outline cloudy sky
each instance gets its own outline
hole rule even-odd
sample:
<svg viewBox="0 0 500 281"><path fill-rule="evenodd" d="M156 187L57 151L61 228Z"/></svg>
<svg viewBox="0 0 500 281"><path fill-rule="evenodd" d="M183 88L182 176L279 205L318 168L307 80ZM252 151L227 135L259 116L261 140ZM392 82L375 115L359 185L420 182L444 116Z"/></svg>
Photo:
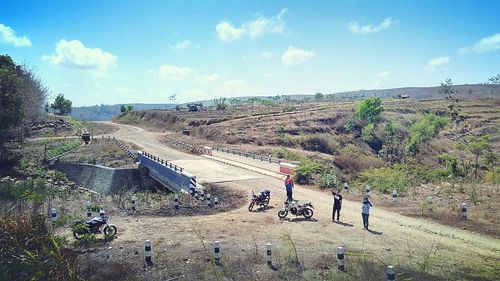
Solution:
<svg viewBox="0 0 500 281"><path fill-rule="evenodd" d="M0 53L10 55L17 63L25 63L36 69L37 73L51 90L52 98L61 92L78 106L85 105L125 103L167 103L170 95L177 94L177 103L226 96L269 95L319 92L328 93L350 90L415 86L435 86L449 77L457 84L484 82L500 72L500 1L463 0L443 1L425 0L311 1L193 1L185 0L157 1L108 0L64 1L28 1L2 0L0 12Z"/></svg>

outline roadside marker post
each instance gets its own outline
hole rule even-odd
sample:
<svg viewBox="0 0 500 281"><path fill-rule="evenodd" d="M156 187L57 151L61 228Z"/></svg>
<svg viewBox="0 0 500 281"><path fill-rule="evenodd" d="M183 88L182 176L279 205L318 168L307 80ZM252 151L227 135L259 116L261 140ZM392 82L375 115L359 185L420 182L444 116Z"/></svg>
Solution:
<svg viewBox="0 0 500 281"><path fill-rule="evenodd" d="M391 265L387 267L387 280L390 281L395 281L396 279L395 267Z"/></svg>
<svg viewBox="0 0 500 281"><path fill-rule="evenodd" d="M178 194L175 194L174 197L174 208L177 210L179 210L179 201Z"/></svg>
<svg viewBox="0 0 500 281"><path fill-rule="evenodd" d="M272 267L272 243L268 242L270 243L267 243L266 248L266 257L267 265L270 267Z"/></svg>
<svg viewBox="0 0 500 281"><path fill-rule="evenodd" d="M100 217L104 217L106 213L104 212L106 211L101 209L99 212Z"/></svg>
<svg viewBox="0 0 500 281"><path fill-rule="evenodd" d="M209 207L212 207L211 196L210 194L207 194L206 199L207 203Z"/></svg>
<svg viewBox="0 0 500 281"><path fill-rule="evenodd" d="M214 205L217 209L219 207L219 203L218 198L217 196L214 196Z"/></svg>
<svg viewBox="0 0 500 281"><path fill-rule="evenodd" d="M55 208L51 208L51 212L50 219L51 217L51 222L56 222L57 220L57 210Z"/></svg>
<svg viewBox="0 0 500 281"><path fill-rule="evenodd" d="M337 260L338 270L343 271L345 271L345 264L344 257L345 253L344 251L344 247L340 246L341 247L337 247Z"/></svg>
<svg viewBox="0 0 500 281"><path fill-rule="evenodd" d="M428 211L431 212L433 211L433 198L432 196L428 196L427 199L428 207Z"/></svg>
<svg viewBox="0 0 500 281"><path fill-rule="evenodd" d="M145 240L144 245L144 251L145 261L147 265L153 264L152 263L152 248L151 241L149 240Z"/></svg>
<svg viewBox="0 0 500 281"><path fill-rule="evenodd" d="M215 241L214 246L214 256L216 264L218 264L218 266L221 262L221 246L220 241Z"/></svg>
<svg viewBox="0 0 500 281"><path fill-rule="evenodd" d="M135 194L134 193L131 197L132 210L136 210L136 202L137 198Z"/></svg>
<svg viewBox="0 0 500 281"><path fill-rule="evenodd" d="M392 192L392 202L394 205L397 201L398 194L396 189L395 188Z"/></svg>
<svg viewBox="0 0 500 281"><path fill-rule="evenodd" d="M461 219L463 220L467 220L468 212L468 207L467 203L462 203L461 208Z"/></svg>
<svg viewBox="0 0 500 281"><path fill-rule="evenodd" d="M90 219L91 219L92 215L92 209L91 208L87 208L87 218Z"/></svg>

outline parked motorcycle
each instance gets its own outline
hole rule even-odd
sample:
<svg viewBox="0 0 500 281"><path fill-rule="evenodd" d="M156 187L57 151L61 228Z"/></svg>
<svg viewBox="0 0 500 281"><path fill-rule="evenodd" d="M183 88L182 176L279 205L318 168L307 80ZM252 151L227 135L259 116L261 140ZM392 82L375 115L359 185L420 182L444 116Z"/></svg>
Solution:
<svg viewBox="0 0 500 281"><path fill-rule="evenodd" d="M95 217L89 221L75 221L75 222L72 228L75 239L80 239L83 235L88 234L98 234L103 233L107 236L115 236L117 232L117 228L112 224L107 224L108 218L107 216L101 216Z"/></svg>
<svg viewBox="0 0 500 281"><path fill-rule="evenodd" d="M290 201L292 202L285 201L285 204L283 208L279 210L278 214L279 218L283 219L284 218L288 215L288 211L294 215L299 216L303 216L306 218L311 218L313 215L313 207L312 203L308 202Z"/></svg>
<svg viewBox="0 0 500 281"><path fill-rule="evenodd" d="M264 189L266 190L263 190L259 193L256 195L252 190L252 196L250 204L248 208L249 211L252 211L255 204L262 208L263 207L267 207L270 201L270 190Z"/></svg>

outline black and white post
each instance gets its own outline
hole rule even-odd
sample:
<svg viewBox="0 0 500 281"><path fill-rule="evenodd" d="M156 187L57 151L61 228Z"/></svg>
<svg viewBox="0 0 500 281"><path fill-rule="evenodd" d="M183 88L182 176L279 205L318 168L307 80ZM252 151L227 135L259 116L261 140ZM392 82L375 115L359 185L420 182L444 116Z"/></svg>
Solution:
<svg viewBox="0 0 500 281"><path fill-rule="evenodd" d="M387 267L387 279L388 281L392 281L396 280L396 274L395 267L391 265Z"/></svg>
<svg viewBox="0 0 500 281"><path fill-rule="evenodd" d="M395 188L392 192L392 202L394 205L397 201L398 194L396 189Z"/></svg>
<svg viewBox="0 0 500 281"><path fill-rule="evenodd" d="M105 217L106 213L105 214L105 210L101 209L99 212L100 217Z"/></svg>
<svg viewBox="0 0 500 281"><path fill-rule="evenodd" d="M217 196L214 196L214 204L215 208L218 208L219 206L219 201Z"/></svg>
<svg viewBox="0 0 500 281"><path fill-rule="evenodd" d="M174 197L174 208L177 210L179 210L179 199L178 194L175 194Z"/></svg>
<svg viewBox="0 0 500 281"><path fill-rule="evenodd" d="M87 207L87 219L89 219L89 221L92 217L92 209L89 207Z"/></svg>
<svg viewBox="0 0 500 281"><path fill-rule="evenodd" d="M338 270L343 271L345 270L345 263L344 256L345 252L344 251L344 247L340 246L341 247L337 247L337 260Z"/></svg>
<svg viewBox="0 0 500 281"><path fill-rule="evenodd" d="M206 196L206 201L209 207L212 207L211 196L212 195L208 194Z"/></svg>
<svg viewBox="0 0 500 281"><path fill-rule="evenodd" d="M428 196L427 199L428 207L428 211L431 212L433 211L433 198L432 196Z"/></svg>
<svg viewBox="0 0 500 281"><path fill-rule="evenodd" d="M268 244L267 242L266 249L266 257L267 265L270 267L272 267L272 244L270 241Z"/></svg>
<svg viewBox="0 0 500 281"><path fill-rule="evenodd" d="M134 193L131 197L131 200L132 210L136 210L136 202L137 198L135 194Z"/></svg>
<svg viewBox="0 0 500 281"><path fill-rule="evenodd" d="M221 263L221 246L220 241L215 241L214 246L214 257L216 265Z"/></svg>
<svg viewBox="0 0 500 281"><path fill-rule="evenodd" d="M144 245L144 251L145 261L147 265L153 264L152 263L152 248L151 241L149 240L145 240Z"/></svg>
<svg viewBox="0 0 500 281"><path fill-rule="evenodd" d="M200 199L203 203L204 199L204 192L202 188L199 192L200 194Z"/></svg>
<svg viewBox="0 0 500 281"><path fill-rule="evenodd" d="M468 207L467 203L462 203L461 208L461 219L463 220L467 220L468 211Z"/></svg>
<svg viewBox="0 0 500 281"><path fill-rule="evenodd" d="M55 208L51 208L50 217L52 223L53 221L53 223L57 221L57 210Z"/></svg>

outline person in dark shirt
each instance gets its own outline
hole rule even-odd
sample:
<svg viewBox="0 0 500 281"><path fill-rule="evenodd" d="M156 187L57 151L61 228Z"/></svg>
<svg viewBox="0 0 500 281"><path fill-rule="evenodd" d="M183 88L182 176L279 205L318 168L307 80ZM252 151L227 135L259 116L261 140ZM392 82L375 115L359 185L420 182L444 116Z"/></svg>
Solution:
<svg viewBox="0 0 500 281"><path fill-rule="evenodd" d="M342 196L340 193L340 189L335 190L335 188L332 192L334 199L333 205L332 220L335 221L335 213L337 213L337 221L339 221L341 207L342 205Z"/></svg>
<svg viewBox="0 0 500 281"><path fill-rule="evenodd" d="M287 175L285 180L284 183L287 195L287 202L292 202L293 200L293 196L292 196L294 185L294 183L290 175Z"/></svg>

